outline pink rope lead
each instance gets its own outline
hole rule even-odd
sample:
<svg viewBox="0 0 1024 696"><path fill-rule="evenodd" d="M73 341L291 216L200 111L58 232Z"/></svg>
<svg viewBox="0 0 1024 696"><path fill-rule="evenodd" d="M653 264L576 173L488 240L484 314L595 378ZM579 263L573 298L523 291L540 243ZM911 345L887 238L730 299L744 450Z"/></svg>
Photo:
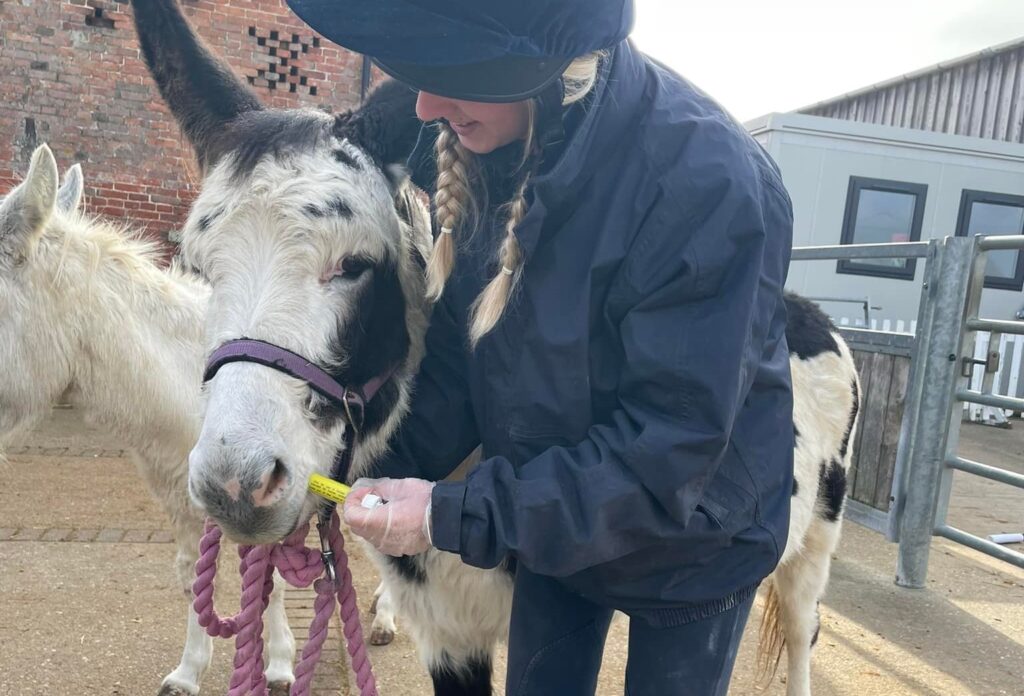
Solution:
<svg viewBox="0 0 1024 696"><path fill-rule="evenodd" d="M281 543L268 545L239 547L242 592L240 613L232 617L220 618L213 606L214 582L222 532L211 520L207 520L196 568L196 579L193 584L194 606L199 622L211 636L237 639L234 666L228 696L267 695L267 686L263 671L263 618L273 586L273 571L275 567L291 585L304 588L313 583L316 596L309 636L295 671L296 679L290 690L291 696L309 696L315 665L319 661L337 594L348 652L361 696L377 696L376 684L367 653L338 515L335 511L331 516L328 538L335 559L336 583L319 577L325 569L320 551L308 548L303 544L309 529L308 522Z"/></svg>

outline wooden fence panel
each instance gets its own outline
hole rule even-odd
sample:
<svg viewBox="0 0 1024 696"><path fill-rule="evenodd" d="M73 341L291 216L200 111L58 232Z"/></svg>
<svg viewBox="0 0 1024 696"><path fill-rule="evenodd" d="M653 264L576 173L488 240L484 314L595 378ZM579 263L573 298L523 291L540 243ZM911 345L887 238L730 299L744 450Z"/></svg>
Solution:
<svg viewBox="0 0 1024 696"><path fill-rule="evenodd" d="M909 373L910 359L905 356L869 351L854 350L853 355L861 380L861 411L858 430L853 445L853 460L848 479L848 492L851 498L874 508L884 511L888 511L900 429L904 410Z"/></svg>
<svg viewBox="0 0 1024 696"><path fill-rule="evenodd" d="M907 392L910 369L910 358L891 355L892 359L892 374L889 393L886 403L886 415L884 422L881 447L879 457L878 476L876 480L874 505L876 509L887 511L890 504L893 476Z"/></svg>
<svg viewBox="0 0 1024 696"><path fill-rule="evenodd" d="M893 356L876 352L870 354L870 363L864 367L870 370L869 390L862 399L863 410L860 421L863 432L857 452L858 473L852 494L855 499L873 505L875 497L875 488L878 476L879 461L892 373Z"/></svg>
<svg viewBox="0 0 1024 696"><path fill-rule="evenodd" d="M870 368L872 352L854 350L853 355L855 363L861 382L861 397L862 409L866 399L866 395L870 389L871 372ZM856 488L859 471L857 463L860 446L864 433L863 420L863 410L860 417L860 426L857 430L852 444L853 450L853 457L850 470L847 479L847 492L851 495Z"/></svg>

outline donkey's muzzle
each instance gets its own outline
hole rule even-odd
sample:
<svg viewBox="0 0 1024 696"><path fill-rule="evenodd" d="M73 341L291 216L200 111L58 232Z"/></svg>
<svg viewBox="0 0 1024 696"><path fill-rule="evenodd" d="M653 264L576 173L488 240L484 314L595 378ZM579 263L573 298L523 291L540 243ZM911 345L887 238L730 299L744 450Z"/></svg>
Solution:
<svg viewBox="0 0 1024 696"><path fill-rule="evenodd" d="M250 543L276 541L287 534L294 525L292 494L295 484L292 472L284 459L267 450L266 453L240 457L241 450L223 445L207 448L198 445L189 456L189 489L194 502L216 521L235 540ZM304 496L299 496L300 503Z"/></svg>

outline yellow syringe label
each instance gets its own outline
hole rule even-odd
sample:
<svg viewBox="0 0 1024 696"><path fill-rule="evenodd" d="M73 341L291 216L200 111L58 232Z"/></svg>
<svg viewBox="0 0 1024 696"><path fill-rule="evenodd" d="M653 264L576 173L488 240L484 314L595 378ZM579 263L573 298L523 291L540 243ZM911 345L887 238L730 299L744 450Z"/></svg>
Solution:
<svg viewBox="0 0 1024 696"><path fill-rule="evenodd" d="M351 490L349 486L324 476L317 474L311 474L308 484L308 490L315 494L339 504L343 504L347 496Z"/></svg>

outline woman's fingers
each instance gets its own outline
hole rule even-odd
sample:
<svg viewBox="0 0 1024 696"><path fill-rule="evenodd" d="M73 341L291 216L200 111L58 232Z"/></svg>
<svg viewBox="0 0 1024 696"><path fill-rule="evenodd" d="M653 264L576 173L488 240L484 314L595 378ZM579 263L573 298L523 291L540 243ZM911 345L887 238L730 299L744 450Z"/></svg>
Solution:
<svg viewBox="0 0 1024 696"><path fill-rule="evenodd" d="M344 504L344 519L353 532L367 540L382 552L395 556L419 553L429 548L429 524L426 520L433 483L415 479L385 479L373 481L357 481ZM372 501L371 496L377 496L383 500L376 505L363 505Z"/></svg>
<svg viewBox="0 0 1024 696"><path fill-rule="evenodd" d="M380 505L370 508L363 507L362 502L365 497L374 493L371 486L352 490L345 502L343 510L343 516L346 523L354 533L362 537L376 547L386 538L390 513L386 505Z"/></svg>

